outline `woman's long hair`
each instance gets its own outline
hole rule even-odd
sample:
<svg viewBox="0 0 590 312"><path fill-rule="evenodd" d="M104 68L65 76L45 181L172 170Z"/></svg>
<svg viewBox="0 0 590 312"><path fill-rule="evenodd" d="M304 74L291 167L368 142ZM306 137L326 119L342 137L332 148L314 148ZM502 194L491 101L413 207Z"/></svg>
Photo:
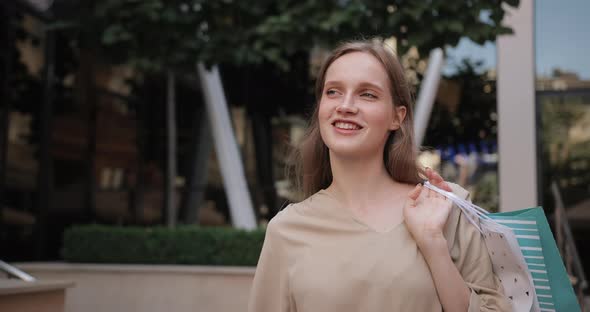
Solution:
<svg viewBox="0 0 590 312"><path fill-rule="evenodd" d="M303 139L295 149L291 159L289 175L296 186L299 194L307 197L329 186L332 181L332 175L329 156L329 151L321 136L318 121L318 111L324 88L326 73L330 65L338 58L348 53L357 52L367 53L375 57L382 65L386 71L389 79L391 95L394 107L404 106L407 112L400 128L390 133L385 144L383 159L387 172L395 181L413 184L420 183L423 170L417 164L417 148L414 141L412 100L412 96L401 65L391 49L384 46L383 42L379 40L364 40L343 43L332 51L321 67L317 76L315 91L316 102L312 116Z"/></svg>

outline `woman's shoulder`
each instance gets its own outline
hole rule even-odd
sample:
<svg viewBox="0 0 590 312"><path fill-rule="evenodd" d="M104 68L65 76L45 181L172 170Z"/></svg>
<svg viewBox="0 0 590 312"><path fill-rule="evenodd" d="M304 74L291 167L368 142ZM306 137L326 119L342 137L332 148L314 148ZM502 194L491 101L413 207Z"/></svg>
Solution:
<svg viewBox="0 0 590 312"><path fill-rule="evenodd" d="M291 203L279 211L269 222L267 226L267 231L276 232L280 231L284 228L298 219L298 216L293 206L297 204Z"/></svg>
<svg viewBox="0 0 590 312"><path fill-rule="evenodd" d="M271 231L275 234L283 235L286 233L291 233L310 229L314 227L313 225L321 223L323 220L327 220L331 218L331 212L333 208L329 207L335 205L331 201L329 197L325 195L322 191L316 193L301 201L297 202L291 203L284 208L271 219L267 227L267 231Z"/></svg>
<svg viewBox="0 0 590 312"><path fill-rule="evenodd" d="M291 203L281 210L282 218L289 219L294 219L310 217L316 217L324 213L331 211L331 208L337 204L333 199L326 191L322 189L315 193L300 201Z"/></svg>
<svg viewBox="0 0 590 312"><path fill-rule="evenodd" d="M469 199L470 195L469 191L466 190L466 189L459 185L454 183L448 182L447 183L450 187L453 193L460 198L465 199Z"/></svg>
<svg viewBox="0 0 590 312"><path fill-rule="evenodd" d="M455 204L454 203L452 209L447 221L447 227L452 226L456 226L458 222L462 219L462 209ZM466 189L459 185L454 183L447 182L451 189L453 194L462 199L470 200L470 193Z"/></svg>

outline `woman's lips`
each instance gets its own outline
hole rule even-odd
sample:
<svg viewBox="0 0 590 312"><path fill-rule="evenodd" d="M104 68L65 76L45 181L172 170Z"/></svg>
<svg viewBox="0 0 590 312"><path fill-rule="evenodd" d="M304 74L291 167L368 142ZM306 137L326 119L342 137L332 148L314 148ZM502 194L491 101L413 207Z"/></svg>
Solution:
<svg viewBox="0 0 590 312"><path fill-rule="evenodd" d="M337 120L332 124L334 128L338 133L346 135L356 134L359 131L363 129L364 128L354 122L346 121L341 121Z"/></svg>

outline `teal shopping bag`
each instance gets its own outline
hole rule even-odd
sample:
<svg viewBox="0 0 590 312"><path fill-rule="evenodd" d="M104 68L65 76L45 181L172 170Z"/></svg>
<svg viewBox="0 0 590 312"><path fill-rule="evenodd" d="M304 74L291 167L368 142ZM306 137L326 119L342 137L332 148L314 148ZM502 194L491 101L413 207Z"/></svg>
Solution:
<svg viewBox="0 0 590 312"><path fill-rule="evenodd" d="M574 312L581 310L575 295L566 270L560 255L546 217L542 208L538 207L508 212L494 213L487 215L498 223L512 229L515 235L533 279L541 311L559 311Z"/></svg>

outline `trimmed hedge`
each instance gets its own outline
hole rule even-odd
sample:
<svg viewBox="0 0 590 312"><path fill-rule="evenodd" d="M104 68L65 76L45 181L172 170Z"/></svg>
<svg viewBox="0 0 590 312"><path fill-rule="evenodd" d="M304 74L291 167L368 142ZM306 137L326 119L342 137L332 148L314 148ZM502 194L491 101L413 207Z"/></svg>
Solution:
<svg viewBox="0 0 590 312"><path fill-rule="evenodd" d="M164 227L131 227L96 225L73 226L65 231L62 255L65 261L74 262L156 264L187 264L210 265L255 266L258 260L264 239L264 229L247 231L230 228L187 226L179 226L172 229Z"/></svg>

